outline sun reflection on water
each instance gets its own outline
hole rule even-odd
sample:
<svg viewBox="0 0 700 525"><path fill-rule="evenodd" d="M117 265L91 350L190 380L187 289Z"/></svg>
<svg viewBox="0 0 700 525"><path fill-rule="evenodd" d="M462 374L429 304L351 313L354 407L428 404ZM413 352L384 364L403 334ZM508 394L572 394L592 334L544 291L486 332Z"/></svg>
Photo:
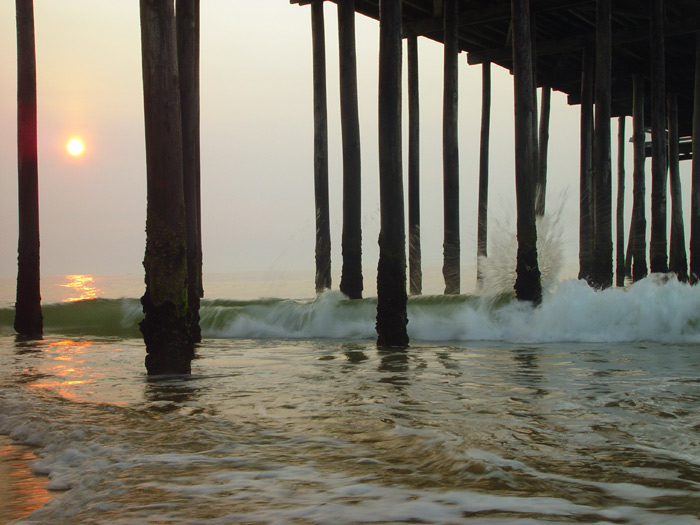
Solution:
<svg viewBox="0 0 700 525"><path fill-rule="evenodd" d="M26 516L36 509L43 506L52 497L47 488L48 479L36 476L30 471L29 464L37 458L32 451L25 447L15 445L5 436L0 436L0 479L3 479L3 489L0 493L0 507L3 513L1 520L10 522L16 519L20 519Z"/></svg>
<svg viewBox="0 0 700 525"><path fill-rule="evenodd" d="M96 287L94 277L90 275L65 275L66 282L58 284L57 286L70 289L74 295L74 296L63 299L64 302L70 302L93 299L95 299L103 291Z"/></svg>

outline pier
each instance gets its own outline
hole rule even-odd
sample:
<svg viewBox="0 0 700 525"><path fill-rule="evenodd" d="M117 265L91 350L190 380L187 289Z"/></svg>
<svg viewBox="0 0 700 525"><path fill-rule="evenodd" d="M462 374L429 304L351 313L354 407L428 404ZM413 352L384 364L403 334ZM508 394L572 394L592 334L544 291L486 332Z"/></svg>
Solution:
<svg viewBox="0 0 700 525"><path fill-rule="evenodd" d="M700 273L700 165L691 159L700 136L700 5L694 0L328 0L338 5L341 78L343 169L342 291L351 299L362 297L366 269L361 268L360 149L357 90L378 88L357 85L354 17L367 16L379 23L379 170L381 229L379 241L377 334L379 346L406 347L406 293L421 293L421 264L418 150L420 142L417 48L425 38L444 44L443 153L444 232L443 271L446 295L461 293L458 121L460 88L455 71L460 60L483 69L480 178L478 218L479 253L485 256L488 195L489 113L491 104L490 69L500 66L512 72L514 85L518 256L516 298L538 304L542 297L538 260L536 217L545 213L549 103L551 91L563 92L581 110L580 179L580 277L598 289L623 284L625 274L638 281L649 272L671 272L694 283ZM198 109L199 0L141 0L142 49L148 176L148 202L144 336L149 350L149 373L188 372L192 346L199 338L197 310L202 295ZM307 8L311 19L314 114L314 171L316 232L316 292L331 288L328 183L328 139L323 0L291 0L292 8ZM613 217L613 168L610 121L630 116L633 122L634 157L632 219L627 240L619 235L624 203L619 200ZM32 241L21 235L16 325L31 335L41 333L39 295L19 290L38 290L38 232ZM31 136L19 142L21 188L20 209L27 231L36 231L32 175L22 166L32 166ZM18 69L31 77L29 23L30 0L17 0L18 15ZM693 161L689 253L686 248L678 162ZM646 218L645 158L651 157L651 214ZM19 107L25 107L33 85L27 80L19 88ZM19 137L32 135L31 117L22 112ZM401 126L408 117L409 142L402 145ZM402 77L404 67L408 72L408 90L404 95ZM408 115L401 113L403 95L408 98ZM625 185L619 166L617 185ZM404 210L404 193L408 194L408 210ZM405 147L409 166L402 164ZM647 251L647 222L651 239ZM671 224L667 224L669 199Z"/></svg>

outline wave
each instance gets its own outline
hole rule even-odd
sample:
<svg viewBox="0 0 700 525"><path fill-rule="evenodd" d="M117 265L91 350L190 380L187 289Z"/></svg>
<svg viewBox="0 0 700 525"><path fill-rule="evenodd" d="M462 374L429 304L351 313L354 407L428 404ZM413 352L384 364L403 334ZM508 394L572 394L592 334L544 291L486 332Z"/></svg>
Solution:
<svg viewBox="0 0 700 525"><path fill-rule="evenodd" d="M700 342L700 287L691 286L664 275L654 275L623 289L593 290L583 281L565 280L545 295L542 305L538 307L516 301L511 294L410 297L408 305L409 335L413 341L496 341L526 343L571 342L623 342L646 341L671 343ZM375 338L376 298L351 301L338 292L328 291L311 300L264 299L251 301L204 300L200 311L202 331L205 338L229 338L246 339L325 338L370 340ZM140 302L136 299L93 299L81 301L43 305L45 333L54 334L140 338L138 324L142 318ZM12 333L13 309L0 309L0 332L7 334Z"/></svg>

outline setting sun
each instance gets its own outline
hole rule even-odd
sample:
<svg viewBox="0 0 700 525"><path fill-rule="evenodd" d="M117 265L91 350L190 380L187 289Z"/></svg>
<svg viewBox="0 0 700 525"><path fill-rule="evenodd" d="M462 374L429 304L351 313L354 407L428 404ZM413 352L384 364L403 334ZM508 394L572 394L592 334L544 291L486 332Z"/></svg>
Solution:
<svg viewBox="0 0 700 525"><path fill-rule="evenodd" d="M77 138L72 138L67 144L66 148L69 154L73 156L80 156L84 151L85 147L84 143L81 139Z"/></svg>

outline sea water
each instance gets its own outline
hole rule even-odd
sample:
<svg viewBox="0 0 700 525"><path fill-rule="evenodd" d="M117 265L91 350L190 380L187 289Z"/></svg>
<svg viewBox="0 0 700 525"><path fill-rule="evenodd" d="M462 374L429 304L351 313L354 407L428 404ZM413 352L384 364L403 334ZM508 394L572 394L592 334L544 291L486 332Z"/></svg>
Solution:
<svg viewBox="0 0 700 525"><path fill-rule="evenodd" d="M0 463L4 486L0 522L53 523L658 523L700 523L700 289L658 275L625 288L596 292L577 280L562 281L546 294L539 309L518 303L509 295L426 296L409 299L410 348L404 351L379 350L374 343L375 300L348 301L336 291L310 299L205 299L201 310L203 335L190 376L150 378L145 375L143 345L137 327L141 315L138 299L112 297L109 284L96 278L97 298L44 304L45 336L42 341L18 341L12 333L12 307L0 308Z"/></svg>

